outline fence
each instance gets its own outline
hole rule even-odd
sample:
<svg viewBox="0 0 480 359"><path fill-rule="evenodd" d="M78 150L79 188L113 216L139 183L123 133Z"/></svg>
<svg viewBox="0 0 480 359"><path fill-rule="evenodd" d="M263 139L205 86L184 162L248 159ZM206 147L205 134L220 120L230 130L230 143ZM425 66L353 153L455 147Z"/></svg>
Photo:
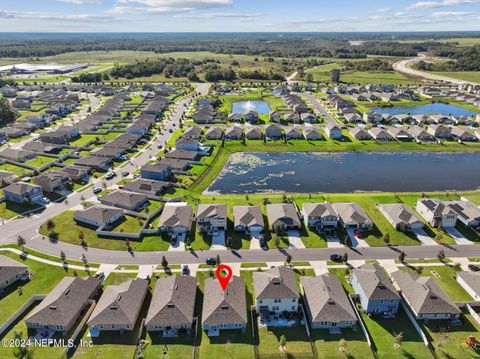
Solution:
<svg viewBox="0 0 480 359"><path fill-rule="evenodd" d="M377 357L377 355L372 342L369 334L361 316L352 298L353 297L349 295L348 297L351 305L353 308L357 317L362 331L366 339L367 343L375 357Z"/></svg>
<svg viewBox="0 0 480 359"><path fill-rule="evenodd" d="M0 337L3 336L4 332L21 317L32 307L35 302L41 301L47 296L45 295L34 295L23 305L4 323L2 325L0 328Z"/></svg>
<svg viewBox="0 0 480 359"><path fill-rule="evenodd" d="M90 300L88 301L89 307L87 311L83 317L81 321L76 328L70 339L75 343L77 342L77 339L79 335L82 331L86 324L86 323L96 306L96 302L94 300ZM66 346L65 351L67 355L68 356L72 355L74 350L75 350L75 347L67 347Z"/></svg>
<svg viewBox="0 0 480 359"><path fill-rule="evenodd" d="M477 322L478 323L480 324L480 315L474 310L470 304L471 303L466 303L466 307L468 311Z"/></svg>

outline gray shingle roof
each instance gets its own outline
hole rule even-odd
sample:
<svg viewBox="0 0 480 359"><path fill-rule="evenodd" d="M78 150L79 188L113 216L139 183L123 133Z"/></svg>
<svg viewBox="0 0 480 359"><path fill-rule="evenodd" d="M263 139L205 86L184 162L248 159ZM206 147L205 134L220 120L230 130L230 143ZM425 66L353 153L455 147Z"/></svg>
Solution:
<svg viewBox="0 0 480 359"><path fill-rule="evenodd" d="M259 206L234 206L233 209L234 222L234 226L242 225L248 227L255 225L259 225L263 227L264 223L263 215Z"/></svg>
<svg viewBox="0 0 480 359"><path fill-rule="evenodd" d="M480 272L459 272L458 274L457 272L457 277L462 278L469 287L478 295L480 295Z"/></svg>
<svg viewBox="0 0 480 359"><path fill-rule="evenodd" d="M119 213L123 213L123 210L118 209L110 207L107 207L96 205L83 210L79 210L75 212L75 215L98 223L105 223L109 222L112 218L116 217Z"/></svg>
<svg viewBox="0 0 480 359"><path fill-rule="evenodd" d="M163 226L168 227L182 226L188 228L190 228L192 220L192 207L188 205L165 205L159 221L159 227Z"/></svg>
<svg viewBox="0 0 480 359"><path fill-rule="evenodd" d="M384 214L390 218L395 224L405 223L410 224L421 222L421 220L407 205L403 204L378 204L377 206L382 210Z"/></svg>
<svg viewBox="0 0 480 359"><path fill-rule="evenodd" d="M56 325L67 326L84 306L87 300L93 298L101 286L101 280L91 277L84 279L76 277L65 277L60 282L34 310L31 314L25 321L28 323L35 323L39 325Z"/></svg>
<svg viewBox="0 0 480 359"><path fill-rule="evenodd" d="M243 324L247 324L247 315L246 296L245 285L242 279L237 276L232 276L227 288L224 292L216 278L209 278L205 281L204 292L204 296L202 316L202 324L212 325L225 323L234 324L232 323Z"/></svg>
<svg viewBox="0 0 480 359"><path fill-rule="evenodd" d="M354 202L355 203L333 203L332 205L335 211L344 224L348 224L352 223L366 225L371 225L373 222L366 213L360 206L359 204Z"/></svg>
<svg viewBox="0 0 480 359"><path fill-rule="evenodd" d="M15 277L16 275L21 273L25 271L28 267L23 264L16 261L5 256L0 255L0 283L2 283Z"/></svg>
<svg viewBox="0 0 480 359"><path fill-rule="evenodd" d="M356 321L357 318L343 287L337 276L328 273L323 275L315 277L302 277L301 282L308 304L311 316L311 321L316 322L327 321L331 322L350 321Z"/></svg>
<svg viewBox="0 0 480 359"><path fill-rule="evenodd" d="M365 264L358 268L353 270L353 274L357 277L359 283L368 299L371 300L399 300L400 298L396 290L384 271L382 267L377 264Z"/></svg>
<svg viewBox="0 0 480 359"><path fill-rule="evenodd" d="M284 266L280 266L271 269L265 272L253 272L253 284L255 295L257 299L271 299L294 298L298 298L299 296L294 274L292 269Z"/></svg>
<svg viewBox="0 0 480 359"><path fill-rule="evenodd" d="M158 278L155 290L146 319L146 325L171 326L186 324L191 325L193 321L197 283L195 277L174 275L166 278Z"/></svg>
<svg viewBox="0 0 480 359"><path fill-rule="evenodd" d="M144 279L135 278L118 285L110 285L106 287L91 316L88 322L88 326L101 325L101 324L108 325L128 325L132 328L134 327L146 293L148 289L148 281Z"/></svg>
<svg viewBox="0 0 480 359"><path fill-rule="evenodd" d="M326 202L324 203L304 203L303 206L303 211L307 216L312 217L317 217L334 216L336 217L337 215L331 203Z"/></svg>
<svg viewBox="0 0 480 359"><path fill-rule="evenodd" d="M455 304L441 288L433 278L429 277L421 277L416 273L400 270L392 273L392 277L395 283L397 284L403 295L407 300L414 311L419 314L433 314L437 313L460 314L461 312Z"/></svg>
<svg viewBox="0 0 480 359"><path fill-rule="evenodd" d="M267 212L270 225L277 221L280 221L290 226L294 225L299 226L301 225L296 209L294 205L290 203L285 203L283 204L269 204L265 207L267 207Z"/></svg>
<svg viewBox="0 0 480 359"><path fill-rule="evenodd" d="M227 217L227 206L224 204L201 204L198 206L197 213L197 218L215 218L226 219Z"/></svg>

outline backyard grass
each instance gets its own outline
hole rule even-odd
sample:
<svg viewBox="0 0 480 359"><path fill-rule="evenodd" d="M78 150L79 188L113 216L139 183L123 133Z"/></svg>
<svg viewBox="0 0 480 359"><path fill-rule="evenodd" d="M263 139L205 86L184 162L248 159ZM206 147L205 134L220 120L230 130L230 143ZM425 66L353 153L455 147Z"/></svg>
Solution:
<svg viewBox="0 0 480 359"><path fill-rule="evenodd" d="M2 171L6 171L14 173L18 176L20 177L24 176L32 171L33 170L22 167L14 165L7 163L5 163L0 165L0 170Z"/></svg>
<svg viewBox="0 0 480 359"><path fill-rule="evenodd" d="M58 159L53 157L41 156L39 155L34 159L24 163L26 163L26 164L34 167L39 168L43 166L47 165L58 160Z"/></svg>
<svg viewBox="0 0 480 359"><path fill-rule="evenodd" d="M109 274L106 278L104 282L104 286L111 285L118 285L125 282L130 279L133 279L137 277L137 273L116 273L114 272Z"/></svg>
<svg viewBox="0 0 480 359"><path fill-rule="evenodd" d="M311 330L311 337L316 347L319 359L333 359L335 358L342 359L346 357L352 357L358 359L362 359L373 358L373 354L359 326L356 330L348 329L342 329L342 333L338 335L333 335L328 332L328 330ZM345 352L341 352L339 349L340 340L342 340L343 338L346 342Z"/></svg>
<svg viewBox="0 0 480 359"><path fill-rule="evenodd" d="M45 208L39 205L26 205L18 204L10 202L4 202L0 204L0 218L6 219L10 219L18 215L28 212L37 212Z"/></svg>
<svg viewBox="0 0 480 359"><path fill-rule="evenodd" d="M143 352L146 358L166 358L170 359L179 358L191 358L193 349L194 339L194 335L192 334L169 338L162 337L161 332L147 332L145 340L149 343L144 347Z"/></svg>
<svg viewBox="0 0 480 359"><path fill-rule="evenodd" d="M478 340L480 336L480 325L475 321L471 315L464 312L462 318L464 322L462 326L453 326L447 321L443 320L435 321L431 321L427 324L421 323L421 326L434 347L435 351L439 358L443 359L460 358L471 359L480 357L479 352L475 353L472 349L468 348L464 342L468 336L473 336Z"/></svg>
<svg viewBox="0 0 480 359"><path fill-rule="evenodd" d="M32 277L29 281L23 282L20 281L8 287L5 292L0 294L1 305L0 306L0 324L4 323L11 316L25 303L35 294L48 294L64 276L68 275L73 276L75 272L79 276L84 276L88 274L84 271L77 270L77 271L71 269L53 266L30 259L21 259L18 254L2 252L3 255L27 265L32 273ZM23 289L21 293L17 290L20 286Z"/></svg>
<svg viewBox="0 0 480 359"><path fill-rule="evenodd" d="M378 357L382 359L399 358L433 358L430 352L415 330L412 323L409 320L406 314L401 307L400 307L395 319L374 318L362 313L360 314L375 345ZM399 349L394 349L395 338L399 333L403 333L403 340Z"/></svg>

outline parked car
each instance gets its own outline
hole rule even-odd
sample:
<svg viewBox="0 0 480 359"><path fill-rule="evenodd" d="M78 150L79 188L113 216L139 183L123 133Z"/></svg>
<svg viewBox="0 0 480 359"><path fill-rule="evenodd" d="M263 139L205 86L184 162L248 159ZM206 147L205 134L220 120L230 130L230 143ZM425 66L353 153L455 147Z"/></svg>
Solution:
<svg viewBox="0 0 480 359"><path fill-rule="evenodd" d="M354 234L356 238L361 238L359 239L363 238L363 232L360 230L355 230Z"/></svg>
<svg viewBox="0 0 480 359"><path fill-rule="evenodd" d="M158 149L162 149L164 147L160 144L158 144L157 147Z"/></svg>
<svg viewBox="0 0 480 359"><path fill-rule="evenodd" d="M93 189L93 193L96 194L100 193L101 191L102 193L102 189L99 187L94 187Z"/></svg>
<svg viewBox="0 0 480 359"><path fill-rule="evenodd" d="M338 254L332 254L330 257L331 261L338 262L343 262L343 258L342 255Z"/></svg>
<svg viewBox="0 0 480 359"><path fill-rule="evenodd" d="M184 265L182 269L182 275L189 275L190 273L190 271L188 265Z"/></svg>
<svg viewBox="0 0 480 359"><path fill-rule="evenodd" d="M173 133L173 129L169 129L169 133Z"/></svg>
<svg viewBox="0 0 480 359"><path fill-rule="evenodd" d="M474 272L476 272L480 271L480 267L477 266L472 264L469 264L468 267L468 269Z"/></svg>
<svg viewBox="0 0 480 359"><path fill-rule="evenodd" d="M103 279L105 276L104 272L100 272L102 271L98 272L94 274L94 278Z"/></svg>
<svg viewBox="0 0 480 359"><path fill-rule="evenodd" d="M50 202L50 200L48 198L44 197L43 196L42 201L44 204L49 204Z"/></svg>
<svg viewBox="0 0 480 359"><path fill-rule="evenodd" d="M208 258L205 261L206 264L209 265L215 265L216 263L216 259L212 257Z"/></svg>
<svg viewBox="0 0 480 359"><path fill-rule="evenodd" d="M116 175L114 172L110 172L104 177L108 180L109 180L113 179Z"/></svg>
<svg viewBox="0 0 480 359"><path fill-rule="evenodd" d="M123 176L125 177L129 175L129 172L127 171L123 171L122 173L122 177Z"/></svg>

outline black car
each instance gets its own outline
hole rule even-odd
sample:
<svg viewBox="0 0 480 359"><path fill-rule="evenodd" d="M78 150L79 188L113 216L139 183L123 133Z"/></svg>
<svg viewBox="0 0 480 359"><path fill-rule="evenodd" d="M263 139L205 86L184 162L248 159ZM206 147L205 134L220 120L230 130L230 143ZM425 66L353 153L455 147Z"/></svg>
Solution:
<svg viewBox="0 0 480 359"><path fill-rule="evenodd" d="M127 171L123 171L122 173L122 177L123 176L125 177L129 175L129 172Z"/></svg>
<svg viewBox="0 0 480 359"><path fill-rule="evenodd" d="M469 264L468 267L468 269L474 272L476 272L480 271L480 267L477 266L472 264Z"/></svg>
<svg viewBox="0 0 480 359"><path fill-rule="evenodd" d="M190 271L188 265L184 265L182 269L182 275L189 275L190 273Z"/></svg>
<svg viewBox="0 0 480 359"><path fill-rule="evenodd" d="M331 261L338 262L343 262L343 258L342 255L338 254L332 254L330 257Z"/></svg>
<svg viewBox="0 0 480 359"><path fill-rule="evenodd" d="M215 265L216 263L216 259L212 257L211 258L207 258L205 262L208 265Z"/></svg>

